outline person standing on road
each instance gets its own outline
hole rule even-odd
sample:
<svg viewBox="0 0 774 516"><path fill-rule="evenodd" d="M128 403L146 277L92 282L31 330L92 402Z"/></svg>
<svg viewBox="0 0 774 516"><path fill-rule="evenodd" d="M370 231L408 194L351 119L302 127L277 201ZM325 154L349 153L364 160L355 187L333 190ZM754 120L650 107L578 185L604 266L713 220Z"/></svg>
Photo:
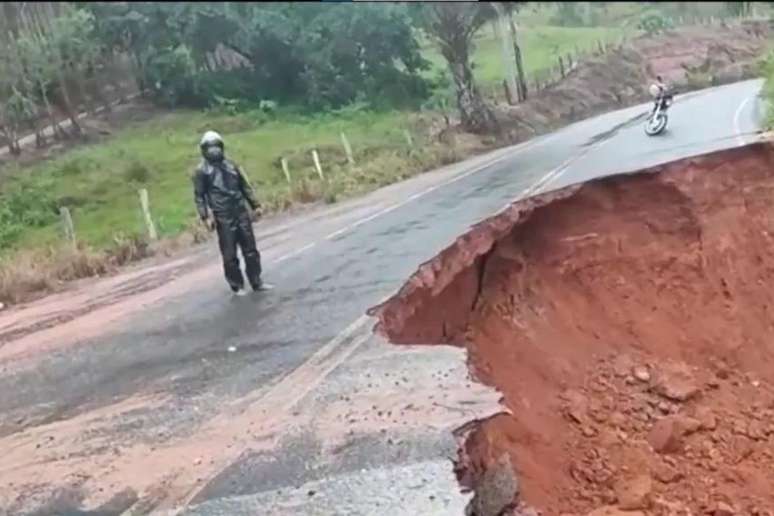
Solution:
<svg viewBox="0 0 774 516"><path fill-rule="evenodd" d="M254 291L267 290L272 287L262 281L261 256L257 249L252 226L253 218L261 216L261 207L254 194L253 190L239 166L230 160L225 159L223 138L215 131L207 131L200 140L200 149L203 159L195 171L193 179L195 204L199 217L208 229L217 231L219 247L222 256L225 276L232 291L238 295L245 295L244 280L237 254L237 246L241 249L248 281ZM252 211L248 211L248 204Z"/></svg>

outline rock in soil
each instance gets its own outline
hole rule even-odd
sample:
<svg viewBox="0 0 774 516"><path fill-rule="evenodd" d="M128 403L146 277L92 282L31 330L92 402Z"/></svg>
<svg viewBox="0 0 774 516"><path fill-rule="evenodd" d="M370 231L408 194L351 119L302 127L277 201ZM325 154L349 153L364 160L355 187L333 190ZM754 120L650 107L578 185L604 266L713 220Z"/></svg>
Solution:
<svg viewBox="0 0 774 516"><path fill-rule="evenodd" d="M727 504L723 502L718 502L715 508L712 512L713 516L735 516L737 513L734 508Z"/></svg>
<svg viewBox="0 0 774 516"><path fill-rule="evenodd" d="M654 468L653 475L656 480L665 484L673 483L682 479L683 477L682 473L675 467L669 464L661 463Z"/></svg>
<svg viewBox="0 0 774 516"><path fill-rule="evenodd" d="M647 367L643 366L637 366L632 370L632 374L634 378L642 382L648 383L651 379L651 375Z"/></svg>
<svg viewBox="0 0 774 516"><path fill-rule="evenodd" d="M696 409L694 414L695 418L700 422L702 430L707 430L712 431L717 428L717 419L714 413L711 408L705 407L700 407Z"/></svg>
<svg viewBox="0 0 774 516"><path fill-rule="evenodd" d="M672 401L684 402L694 397L699 391L697 383L692 373L686 364L666 364L657 370L657 374L654 378L653 387L654 392Z"/></svg>
<svg viewBox="0 0 774 516"><path fill-rule="evenodd" d="M475 494L467 509L467 516L499 516L508 509L515 507L519 493L519 483L508 454L503 454L491 467L486 470L475 486Z"/></svg>
<svg viewBox="0 0 774 516"><path fill-rule="evenodd" d="M682 450L682 435L676 425L672 418L663 418L655 423L648 435L648 441L655 452L662 453L676 453Z"/></svg>
<svg viewBox="0 0 774 516"><path fill-rule="evenodd" d="M648 509L651 504L652 479L648 474L641 474L629 479L618 480L615 485L614 489L619 508L626 511L644 509Z"/></svg>

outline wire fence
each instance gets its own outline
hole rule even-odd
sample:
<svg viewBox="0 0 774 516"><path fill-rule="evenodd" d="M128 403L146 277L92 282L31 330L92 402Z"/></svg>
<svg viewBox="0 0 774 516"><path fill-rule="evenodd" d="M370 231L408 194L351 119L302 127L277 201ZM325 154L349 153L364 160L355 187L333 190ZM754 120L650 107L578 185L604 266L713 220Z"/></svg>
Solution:
<svg viewBox="0 0 774 516"><path fill-rule="evenodd" d="M611 52L616 52L621 50L635 38L624 35L614 41L599 39L594 44L583 47L576 47L570 51L554 54L551 65L533 71L526 76L528 91L533 94L555 86L574 72L580 64L594 58L599 58ZM729 17L713 17L685 16L687 17L669 17L665 19L665 29L696 27L746 27L748 32L758 37L766 37L774 27L774 19L751 16ZM481 88L484 95L499 102L505 102L512 105L517 103L516 95L510 91L506 79L496 85L491 83Z"/></svg>

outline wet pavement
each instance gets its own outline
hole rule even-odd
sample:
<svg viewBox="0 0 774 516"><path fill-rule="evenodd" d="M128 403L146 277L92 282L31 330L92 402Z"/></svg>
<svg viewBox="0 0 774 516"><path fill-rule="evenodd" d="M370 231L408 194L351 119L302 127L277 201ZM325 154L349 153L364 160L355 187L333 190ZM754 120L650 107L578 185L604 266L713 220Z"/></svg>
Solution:
<svg viewBox="0 0 774 516"><path fill-rule="evenodd" d="M0 315L0 448L7 457L0 466L0 513L88 514L128 488L139 495L100 513L107 514L175 513L202 515L241 514L461 514L469 495L459 493L451 466L457 447L452 431L469 421L498 412L497 394L467 379L464 350L446 347L393 347L370 333L374 322L363 313L397 290L411 274L473 224L494 214L515 199L604 175L626 172L697 154L743 144L758 130L760 81L747 81L679 98L670 110L669 128L663 136L648 138L638 118L650 106L640 106L589 119L535 140L432 172L340 205L257 226L268 279L277 289L243 298L229 296L214 245L199 250L189 258L188 269L158 268L170 278L155 289L131 291L134 278L105 290L130 289L108 305L68 314L60 324L49 324L59 308L29 307ZM29 330L38 319L49 323Z"/></svg>

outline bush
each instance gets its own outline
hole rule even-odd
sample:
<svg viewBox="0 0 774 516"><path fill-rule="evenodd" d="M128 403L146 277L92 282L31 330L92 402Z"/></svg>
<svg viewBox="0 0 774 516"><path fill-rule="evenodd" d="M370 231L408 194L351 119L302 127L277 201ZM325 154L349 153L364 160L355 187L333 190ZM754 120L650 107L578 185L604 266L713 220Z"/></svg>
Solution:
<svg viewBox="0 0 774 516"><path fill-rule="evenodd" d="M195 92L195 64L187 47L181 46L173 49L166 49L150 55L146 58L145 69L146 80L150 85L158 102L163 105L173 108L181 104L184 100Z"/></svg>
<svg viewBox="0 0 774 516"><path fill-rule="evenodd" d="M150 171L144 164L134 161L128 165L124 173L124 176L128 182L132 182L136 183L145 184L150 180Z"/></svg>
<svg viewBox="0 0 774 516"><path fill-rule="evenodd" d="M761 93L761 95L766 102L766 127L770 130L774 128L774 51L770 51L762 61L760 66L762 74L765 80Z"/></svg>
<svg viewBox="0 0 774 516"><path fill-rule="evenodd" d="M560 26L573 27L580 27L585 25L583 17L578 9L578 4L575 2L560 2L554 15L551 20L552 24Z"/></svg>
<svg viewBox="0 0 774 516"><path fill-rule="evenodd" d="M0 195L0 248L9 246L15 242L26 228L42 227L56 221L57 215L56 203L46 187L36 184L32 185L20 184Z"/></svg>
<svg viewBox="0 0 774 516"><path fill-rule="evenodd" d="M649 12L642 16L638 24L638 28L643 31L649 36L657 34L669 29L672 28L671 21L659 13L655 12Z"/></svg>

